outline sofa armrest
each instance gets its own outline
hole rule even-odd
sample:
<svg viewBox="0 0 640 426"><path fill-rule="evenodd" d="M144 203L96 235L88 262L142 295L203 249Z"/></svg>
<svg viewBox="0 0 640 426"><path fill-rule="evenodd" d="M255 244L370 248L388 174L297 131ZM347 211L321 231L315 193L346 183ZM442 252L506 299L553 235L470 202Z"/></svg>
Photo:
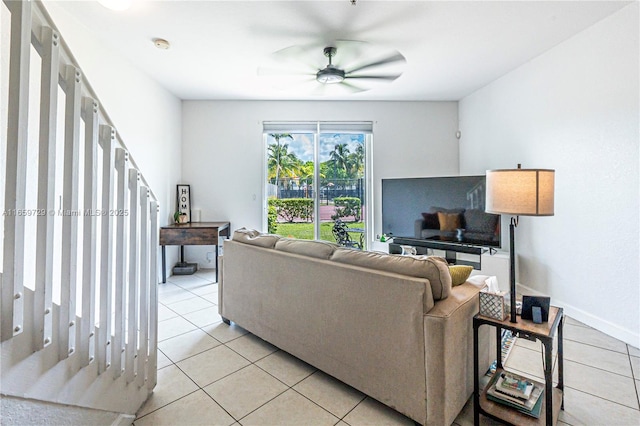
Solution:
<svg viewBox="0 0 640 426"><path fill-rule="evenodd" d="M427 411L430 417L427 424L451 424L466 402L473 391L473 317L479 311L478 293L481 289L468 282L454 288L448 298L436 302L434 308L424 316L425 330L425 344L427 379ZM480 374L484 374L493 359L491 355L491 348L495 346L495 339L491 339L490 327L483 327L479 332L479 360Z"/></svg>

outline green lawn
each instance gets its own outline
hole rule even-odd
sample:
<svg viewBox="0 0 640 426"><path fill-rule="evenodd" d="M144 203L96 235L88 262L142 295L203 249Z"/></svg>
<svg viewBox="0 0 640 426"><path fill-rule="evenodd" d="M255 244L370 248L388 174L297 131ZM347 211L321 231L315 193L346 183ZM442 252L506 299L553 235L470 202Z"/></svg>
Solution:
<svg viewBox="0 0 640 426"><path fill-rule="evenodd" d="M278 223L277 228L277 234L286 237L292 237L302 239L314 239L313 223ZM320 224L320 240L335 242L335 239L332 234L333 222L324 222ZM353 222L346 225L351 228L364 228L364 222ZM357 241L359 240L359 234L352 234L352 238Z"/></svg>

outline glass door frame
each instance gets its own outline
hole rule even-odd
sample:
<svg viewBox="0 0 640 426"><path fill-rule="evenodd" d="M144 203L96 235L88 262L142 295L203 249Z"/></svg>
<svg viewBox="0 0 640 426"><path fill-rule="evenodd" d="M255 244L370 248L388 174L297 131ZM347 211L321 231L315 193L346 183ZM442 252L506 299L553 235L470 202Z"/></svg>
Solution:
<svg viewBox="0 0 640 426"><path fill-rule="evenodd" d="M320 236L320 190L319 186L320 180L320 167L319 163L320 153L320 135L329 133L344 134L364 134L364 148L365 152L364 167L364 178L365 202L362 206L364 213L362 218L364 222L366 247L371 247L374 231L374 216L373 212L374 204L373 177L373 132L365 130L345 130L339 128L341 123L338 122L338 129L323 128L325 122L319 121L315 122L315 134L307 130L297 130L295 125L288 131L285 122L279 132L295 134L313 134L314 152L314 219L313 223L314 233L314 239L318 240ZM262 202L262 230L268 229L267 219L268 215L268 193L267 189L268 175L267 163L268 159L268 134L273 131L263 130L263 136L262 141L263 145Z"/></svg>

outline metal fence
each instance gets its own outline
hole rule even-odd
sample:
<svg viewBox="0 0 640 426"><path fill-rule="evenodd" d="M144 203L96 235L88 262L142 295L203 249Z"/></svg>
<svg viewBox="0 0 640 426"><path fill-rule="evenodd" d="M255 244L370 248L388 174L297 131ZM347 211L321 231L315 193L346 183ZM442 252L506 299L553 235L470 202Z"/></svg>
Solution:
<svg viewBox="0 0 640 426"><path fill-rule="evenodd" d="M320 183L319 196L319 201L327 203L338 197L352 197L359 198L363 204L365 200L364 179L321 179ZM315 198L315 189L312 184L301 180L296 181L290 178L278 179L278 185L270 183L268 186L268 195L282 199L291 198Z"/></svg>

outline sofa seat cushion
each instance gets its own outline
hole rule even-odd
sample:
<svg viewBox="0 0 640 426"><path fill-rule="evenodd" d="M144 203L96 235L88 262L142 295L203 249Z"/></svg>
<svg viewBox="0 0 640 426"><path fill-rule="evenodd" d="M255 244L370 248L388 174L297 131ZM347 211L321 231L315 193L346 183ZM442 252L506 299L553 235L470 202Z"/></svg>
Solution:
<svg viewBox="0 0 640 426"><path fill-rule="evenodd" d="M429 280L433 296L433 300L439 300L447 298L452 288L451 276L446 261L442 258L434 256L404 256L375 252L361 251L342 248L336 248L331 257L331 261L359 266L371 269L386 271L419 278L425 278Z"/></svg>
<svg viewBox="0 0 640 426"><path fill-rule="evenodd" d="M233 240L244 243L258 246L266 248L274 248L275 244L281 237L277 235L271 234L263 234L258 231L244 228L241 228L234 231Z"/></svg>
<svg viewBox="0 0 640 426"><path fill-rule="evenodd" d="M275 245L276 250L322 259L329 259L336 248L341 247L336 244L324 241L295 239L291 238L280 238Z"/></svg>

